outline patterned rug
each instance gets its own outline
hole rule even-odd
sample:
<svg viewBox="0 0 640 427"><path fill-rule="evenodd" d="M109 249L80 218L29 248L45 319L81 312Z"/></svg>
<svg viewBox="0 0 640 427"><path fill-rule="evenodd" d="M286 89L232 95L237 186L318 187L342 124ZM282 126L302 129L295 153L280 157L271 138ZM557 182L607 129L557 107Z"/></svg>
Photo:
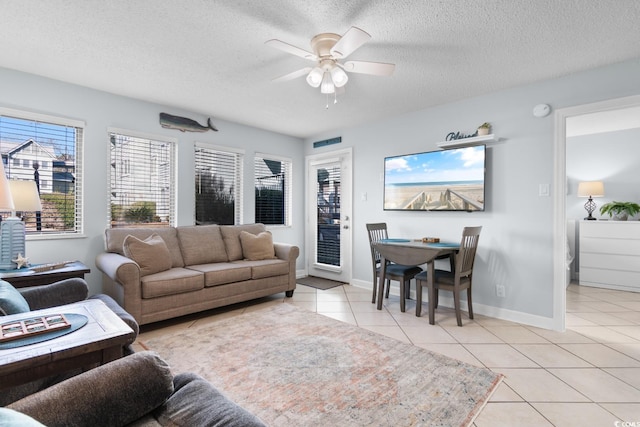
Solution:
<svg viewBox="0 0 640 427"><path fill-rule="evenodd" d="M463 426L470 425L501 380L501 376L487 369L477 367L287 304L280 304L229 318L221 319L203 326L150 339L142 343L144 347L158 352L170 365L174 373L189 371L199 373L236 402L255 414L270 426Z"/></svg>

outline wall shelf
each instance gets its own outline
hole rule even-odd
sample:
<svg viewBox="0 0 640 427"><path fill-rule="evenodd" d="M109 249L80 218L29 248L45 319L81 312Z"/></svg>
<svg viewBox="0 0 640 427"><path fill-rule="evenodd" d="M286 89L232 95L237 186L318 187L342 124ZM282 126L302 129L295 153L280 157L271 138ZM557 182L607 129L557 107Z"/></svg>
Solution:
<svg viewBox="0 0 640 427"><path fill-rule="evenodd" d="M487 135L458 139L449 141L438 142L436 145L441 149L477 145L488 142L496 142L501 139L494 134Z"/></svg>

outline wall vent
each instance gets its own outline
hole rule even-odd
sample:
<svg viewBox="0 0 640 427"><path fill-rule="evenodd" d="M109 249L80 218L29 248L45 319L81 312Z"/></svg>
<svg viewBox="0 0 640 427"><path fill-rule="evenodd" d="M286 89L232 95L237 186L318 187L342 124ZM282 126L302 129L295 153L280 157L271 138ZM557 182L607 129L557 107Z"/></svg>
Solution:
<svg viewBox="0 0 640 427"><path fill-rule="evenodd" d="M317 148L335 144L341 143L342 138L340 137L335 137L337 138L333 138L315 142L313 144L313 148Z"/></svg>

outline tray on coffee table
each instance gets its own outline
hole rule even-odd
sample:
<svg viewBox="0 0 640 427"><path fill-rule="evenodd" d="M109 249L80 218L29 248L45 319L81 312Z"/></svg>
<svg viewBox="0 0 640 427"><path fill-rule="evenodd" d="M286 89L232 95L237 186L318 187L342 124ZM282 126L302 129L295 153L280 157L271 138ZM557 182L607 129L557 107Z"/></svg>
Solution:
<svg viewBox="0 0 640 427"><path fill-rule="evenodd" d="M71 324L67 319L64 314L51 314L49 315L33 317L21 320L17 320L0 324L0 343L32 336L63 329L70 328Z"/></svg>

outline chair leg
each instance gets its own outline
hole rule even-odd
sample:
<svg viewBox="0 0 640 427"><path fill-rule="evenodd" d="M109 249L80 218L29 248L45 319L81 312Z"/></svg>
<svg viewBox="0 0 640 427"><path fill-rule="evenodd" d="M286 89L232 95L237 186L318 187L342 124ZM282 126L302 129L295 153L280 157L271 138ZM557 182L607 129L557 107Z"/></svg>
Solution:
<svg viewBox="0 0 640 427"><path fill-rule="evenodd" d="M420 280L416 280L416 316L419 317L421 316L422 296L422 281Z"/></svg>
<svg viewBox="0 0 640 427"><path fill-rule="evenodd" d="M372 299L372 303L376 303L376 297L377 291L376 291L378 284L378 278L374 279L373 286Z"/></svg>
<svg viewBox="0 0 640 427"><path fill-rule="evenodd" d="M410 299L410 279L405 281L405 299Z"/></svg>
<svg viewBox="0 0 640 427"><path fill-rule="evenodd" d="M406 288L405 283L407 282L400 282L400 306L401 312L405 312L406 305L405 302L405 296Z"/></svg>
<svg viewBox="0 0 640 427"><path fill-rule="evenodd" d="M471 288L470 286L467 290L468 311L468 312L470 320L471 319L473 319L472 299L472 295Z"/></svg>
<svg viewBox="0 0 640 427"><path fill-rule="evenodd" d="M385 297L388 298L389 298L390 286L390 279L387 279L386 282L386 290Z"/></svg>
<svg viewBox="0 0 640 427"><path fill-rule="evenodd" d="M459 289L457 289L453 291L454 297L454 303L457 322L458 326L462 326L461 316L460 301L460 293Z"/></svg>
<svg viewBox="0 0 640 427"><path fill-rule="evenodd" d="M439 304L439 289L437 288L435 288L434 293L434 307L437 308Z"/></svg>
<svg viewBox="0 0 640 427"><path fill-rule="evenodd" d="M428 285L428 296L429 302L428 300L429 312L429 323L432 325L436 324L435 323L435 294L437 291L434 287L433 285Z"/></svg>

